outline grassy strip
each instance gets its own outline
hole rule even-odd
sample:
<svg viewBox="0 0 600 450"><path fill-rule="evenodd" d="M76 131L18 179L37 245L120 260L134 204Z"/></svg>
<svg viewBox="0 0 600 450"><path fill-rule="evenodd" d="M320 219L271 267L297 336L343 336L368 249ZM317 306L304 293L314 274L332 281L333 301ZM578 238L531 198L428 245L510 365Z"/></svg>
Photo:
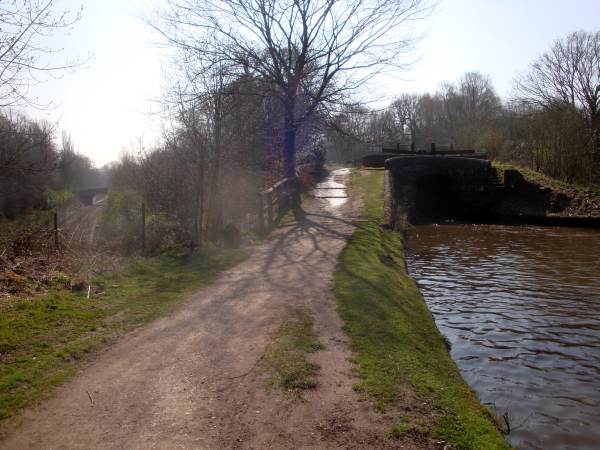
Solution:
<svg viewBox="0 0 600 450"><path fill-rule="evenodd" d="M563 192L572 192L578 195L583 196L600 197L600 185L595 185L587 186L579 184L569 183L556 179L539 172L529 169L497 161L492 162L493 167L501 171L503 170L510 169L518 170L526 179L536 184L547 187L553 190Z"/></svg>
<svg viewBox="0 0 600 450"><path fill-rule="evenodd" d="M358 190L364 194L364 212L368 220L359 224L338 261L335 276L335 287L339 312L345 322L345 329L351 338L358 373L362 381L355 387L381 409L393 407L407 387L415 394L419 405L428 404L420 419L413 423L402 421L389 432L393 436L416 431L443 439L459 448L480 450L508 448L489 411L481 405L475 395L463 380L455 364L449 355L445 341L438 330L416 284L406 272L402 234L380 228L383 210L382 193L382 170L354 173L352 190Z"/></svg>
<svg viewBox="0 0 600 450"><path fill-rule="evenodd" d="M277 386L300 397L302 390L312 389L317 386L317 377L320 367L316 364L308 361L308 355L322 349L322 345L318 340L313 328L313 319L305 313L298 313L297 317L290 319L283 323L276 333L272 341L268 346L263 357L264 364L269 374L267 382L268 387Z"/></svg>
<svg viewBox="0 0 600 450"><path fill-rule="evenodd" d="M96 293L87 300L87 289L80 293L63 290L55 290L42 297L20 299L2 311L0 318L0 419L7 418L45 394L53 387L62 383L76 371L79 360L86 359L131 329L149 321L177 305L190 293L208 284L221 271L242 260L246 252L239 250L198 252L181 255L137 260L123 273L93 280Z"/></svg>

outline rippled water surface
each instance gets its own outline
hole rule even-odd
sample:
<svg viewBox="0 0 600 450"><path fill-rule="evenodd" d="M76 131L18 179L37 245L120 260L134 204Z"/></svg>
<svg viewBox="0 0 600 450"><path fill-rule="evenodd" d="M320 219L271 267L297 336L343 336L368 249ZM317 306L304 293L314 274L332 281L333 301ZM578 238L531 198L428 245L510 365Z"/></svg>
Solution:
<svg viewBox="0 0 600 450"><path fill-rule="evenodd" d="M510 442L519 449L600 449L600 230L451 224L418 226L408 240L408 263L411 274L417 281L441 331L452 343L451 354L465 378L484 403L493 407L500 416L507 413L511 427Z"/></svg>

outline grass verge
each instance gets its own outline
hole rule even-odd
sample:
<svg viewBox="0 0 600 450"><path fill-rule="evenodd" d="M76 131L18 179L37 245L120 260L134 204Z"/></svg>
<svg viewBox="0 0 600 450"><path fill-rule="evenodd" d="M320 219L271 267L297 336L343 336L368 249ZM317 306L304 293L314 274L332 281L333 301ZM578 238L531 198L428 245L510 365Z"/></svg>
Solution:
<svg viewBox="0 0 600 450"><path fill-rule="evenodd" d="M267 382L267 387L278 386L288 392L300 397L303 390L316 388L317 384L317 377L320 367L308 360L308 355L323 348L314 331L313 319L305 313L297 313L294 317L284 322L275 334L272 341L267 347L263 356L263 361L269 376Z"/></svg>
<svg viewBox="0 0 600 450"><path fill-rule="evenodd" d="M354 174L350 191L363 193L365 221L359 224L338 260L335 275L335 289L339 312L345 323L345 329L351 339L358 374L361 380L355 389L373 401L379 409L394 408L407 388L411 390L418 408L425 409L415 423L405 417L390 431L390 435L398 437L405 432L419 431L444 440L460 449L509 449L488 409L481 405L477 398L464 381L449 354L447 348L415 283L406 272L402 234L380 227L383 211L383 171L361 171Z"/></svg>
<svg viewBox="0 0 600 450"><path fill-rule="evenodd" d="M3 310L0 316L0 420L12 416L20 409L39 399L53 387L62 383L75 372L81 361L89 358L114 340L136 327L153 319L178 305L188 294L206 285L221 271L241 261L247 254L242 250L216 250L165 256L149 259L138 259L122 273L93 279L94 293L88 300L87 289L79 293L64 289L56 289L41 297L19 299Z"/></svg>

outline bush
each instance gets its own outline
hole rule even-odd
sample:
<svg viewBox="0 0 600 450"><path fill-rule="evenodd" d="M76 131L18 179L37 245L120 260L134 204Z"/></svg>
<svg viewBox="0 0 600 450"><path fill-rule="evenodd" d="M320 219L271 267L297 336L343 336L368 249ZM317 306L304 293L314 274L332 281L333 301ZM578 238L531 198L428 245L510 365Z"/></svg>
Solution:
<svg viewBox="0 0 600 450"><path fill-rule="evenodd" d="M73 193L69 188L65 188L61 190L49 190L46 192L47 202L47 206L50 208L54 208L62 205L73 197Z"/></svg>
<svg viewBox="0 0 600 450"><path fill-rule="evenodd" d="M141 208L142 200L140 195L133 191L114 191L110 190L108 198L107 207L102 216L100 226L100 232L104 241L110 249L118 250L127 254L131 254L137 251L141 250L142 242L141 230L142 222Z"/></svg>

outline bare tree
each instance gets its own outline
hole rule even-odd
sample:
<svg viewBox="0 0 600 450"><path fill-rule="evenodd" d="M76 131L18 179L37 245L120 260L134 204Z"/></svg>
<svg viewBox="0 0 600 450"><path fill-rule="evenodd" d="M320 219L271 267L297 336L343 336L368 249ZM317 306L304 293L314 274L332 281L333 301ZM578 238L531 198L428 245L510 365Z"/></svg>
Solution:
<svg viewBox="0 0 600 450"><path fill-rule="evenodd" d="M559 102L570 106L583 108L589 118L597 118L600 111L600 32L592 33L580 31L570 34L562 40L557 40L549 51L541 55L532 65L529 73L517 80L516 85L517 92L522 100L542 107L549 107Z"/></svg>
<svg viewBox="0 0 600 450"><path fill-rule="evenodd" d="M428 0L357 0L350 2L339 0L169 0L167 9L158 12L163 21L151 20L147 21L165 36L170 43L188 52L200 54L209 66L214 63L224 63L259 79L271 89L271 94L281 102L282 109L285 176L294 176L297 131L318 110L341 104L347 96L353 93L376 73L385 69L402 67L406 54L413 42L407 35L406 24L423 17L430 9Z"/></svg>
<svg viewBox="0 0 600 450"><path fill-rule="evenodd" d="M544 109L562 108L567 105L576 110L581 110L589 122L593 144L593 152L596 159L600 161L600 31L593 33L581 31L569 34L566 38L556 41L550 50L541 55L532 65L530 72L516 81L516 91L520 101Z"/></svg>
<svg viewBox="0 0 600 450"><path fill-rule="evenodd" d="M485 133L501 110L501 103L500 99L496 94L492 84L491 78L478 72L468 72L459 79L457 91L460 113L459 134L462 144L472 147L477 145L478 137Z"/></svg>
<svg viewBox="0 0 600 450"><path fill-rule="evenodd" d="M392 102L392 108L396 117L399 121L403 129L406 128L410 132L411 147L414 148L416 144L417 131L420 113L421 96L417 94L402 94L401 96Z"/></svg>
<svg viewBox="0 0 600 450"><path fill-rule="evenodd" d="M51 39L61 33L66 33L73 24L81 18L81 11L72 14L67 11L57 11L55 0L5 0L0 6L0 106L23 105L29 105L40 106L35 99L30 96L29 88L42 80L45 76L58 74L81 65L83 60L64 61L57 64L48 60L49 58L62 50L49 44Z"/></svg>
<svg viewBox="0 0 600 450"><path fill-rule="evenodd" d="M493 118L500 108L500 99L496 94L492 84L491 78L478 72L468 72L459 79L458 86L458 91L462 99L463 107L465 116L470 120L477 118L481 121L486 121Z"/></svg>

